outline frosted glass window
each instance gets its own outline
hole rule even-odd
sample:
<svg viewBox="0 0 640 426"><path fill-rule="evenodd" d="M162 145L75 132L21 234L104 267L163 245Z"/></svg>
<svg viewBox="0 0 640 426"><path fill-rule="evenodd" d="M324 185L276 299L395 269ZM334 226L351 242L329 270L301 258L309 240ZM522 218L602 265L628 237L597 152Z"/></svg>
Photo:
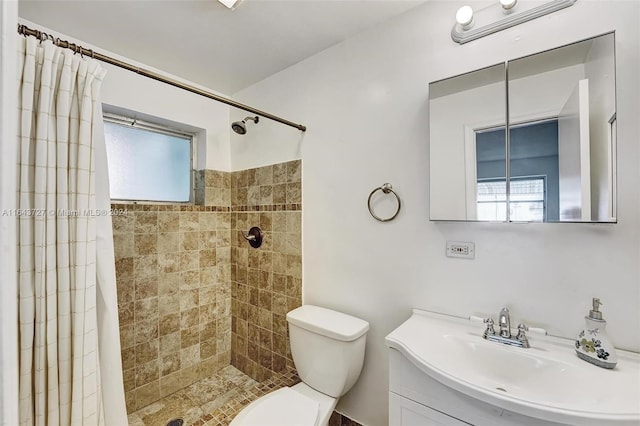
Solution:
<svg viewBox="0 0 640 426"><path fill-rule="evenodd" d="M192 136L123 124L105 119L105 138L108 158L111 198L117 200L128 200L174 202L189 202L191 198L191 168Z"/></svg>

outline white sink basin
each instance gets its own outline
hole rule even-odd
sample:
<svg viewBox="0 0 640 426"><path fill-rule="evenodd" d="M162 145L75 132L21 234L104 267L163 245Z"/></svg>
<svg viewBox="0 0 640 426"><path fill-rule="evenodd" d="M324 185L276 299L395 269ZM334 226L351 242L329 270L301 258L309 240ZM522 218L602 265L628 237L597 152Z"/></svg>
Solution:
<svg viewBox="0 0 640 426"><path fill-rule="evenodd" d="M618 350L618 365L611 371L585 362L575 355L573 340L529 334L530 348L525 349L488 341L482 338L484 325L465 319L418 310L414 310L412 317L386 337L386 345L400 352L422 371L445 385L476 399L525 415L553 422L581 425L640 425L640 354Z"/></svg>

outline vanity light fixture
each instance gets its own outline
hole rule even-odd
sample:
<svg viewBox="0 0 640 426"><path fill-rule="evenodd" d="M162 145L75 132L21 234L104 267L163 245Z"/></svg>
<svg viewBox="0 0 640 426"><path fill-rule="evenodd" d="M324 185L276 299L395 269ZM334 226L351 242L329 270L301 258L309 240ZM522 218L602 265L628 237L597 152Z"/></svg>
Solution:
<svg viewBox="0 0 640 426"><path fill-rule="evenodd" d="M522 0L501 0L485 8L473 11L470 6L463 6L456 12L456 23L451 32L452 39L457 43L462 44L549 14L573 5L578 0L556 0L548 1L542 4L536 1Z"/></svg>
<svg viewBox="0 0 640 426"><path fill-rule="evenodd" d="M230 9L234 9L240 2L242 0L218 0L219 2L225 6Z"/></svg>

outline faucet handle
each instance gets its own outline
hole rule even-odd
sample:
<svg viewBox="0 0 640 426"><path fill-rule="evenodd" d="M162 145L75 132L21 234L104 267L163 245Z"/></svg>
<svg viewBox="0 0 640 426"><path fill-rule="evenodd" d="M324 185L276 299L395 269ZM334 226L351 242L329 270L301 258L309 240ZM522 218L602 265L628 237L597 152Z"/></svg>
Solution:
<svg viewBox="0 0 640 426"><path fill-rule="evenodd" d="M522 323L520 323L517 328L518 329L518 333L516 337L517 340L523 343L523 347L527 348L529 347L528 340L527 336L526 336L525 332L529 330L528 326Z"/></svg>
<svg viewBox="0 0 640 426"><path fill-rule="evenodd" d="M522 323L520 323L517 328L518 330L518 337L522 336L520 335L524 336L525 332L529 330L529 327Z"/></svg>
<svg viewBox="0 0 640 426"><path fill-rule="evenodd" d="M492 318L487 318L483 320L486 325L487 323L487 327L484 332L484 337L486 338L487 335L495 335L494 322Z"/></svg>

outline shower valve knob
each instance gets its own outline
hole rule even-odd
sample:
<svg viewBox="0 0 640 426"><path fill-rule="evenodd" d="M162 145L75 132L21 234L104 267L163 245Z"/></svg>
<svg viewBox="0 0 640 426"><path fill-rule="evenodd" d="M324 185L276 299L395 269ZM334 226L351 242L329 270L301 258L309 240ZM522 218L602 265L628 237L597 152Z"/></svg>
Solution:
<svg viewBox="0 0 640 426"><path fill-rule="evenodd" d="M254 248L258 248L262 245L263 235L261 229L258 227L252 227L246 236L241 230L241 234L245 240L249 242L250 245Z"/></svg>

